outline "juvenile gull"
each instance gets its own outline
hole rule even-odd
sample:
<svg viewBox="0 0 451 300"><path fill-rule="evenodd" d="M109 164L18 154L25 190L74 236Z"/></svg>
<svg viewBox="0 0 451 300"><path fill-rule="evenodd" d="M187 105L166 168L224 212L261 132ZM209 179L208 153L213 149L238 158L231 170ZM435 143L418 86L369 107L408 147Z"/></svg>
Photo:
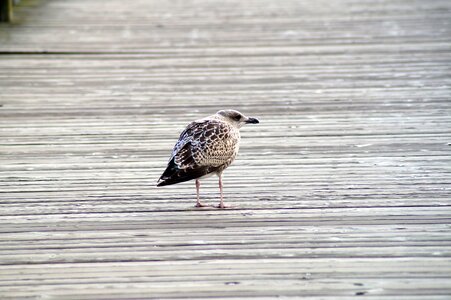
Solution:
<svg viewBox="0 0 451 300"><path fill-rule="evenodd" d="M215 174L219 177L220 201L218 208L226 208L223 202L222 177L222 172L234 161L239 149L240 136L239 129L245 124L255 124L260 122L255 118L247 117L235 110L220 110L214 115L191 122L181 134L172 152L168 165L159 180L157 186L170 185L195 179L196 186L197 200L196 207L201 207L206 206L200 202L199 190L200 188L200 183L199 179Z"/></svg>

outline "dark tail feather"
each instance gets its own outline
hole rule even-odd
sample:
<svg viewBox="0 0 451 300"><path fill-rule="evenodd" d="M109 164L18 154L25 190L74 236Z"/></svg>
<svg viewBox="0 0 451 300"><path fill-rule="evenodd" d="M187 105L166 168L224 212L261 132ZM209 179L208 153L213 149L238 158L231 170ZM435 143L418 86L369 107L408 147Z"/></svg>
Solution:
<svg viewBox="0 0 451 300"><path fill-rule="evenodd" d="M181 174L179 173L182 173L183 172L178 173L174 176L168 178L160 179L158 183L157 182L157 187L165 186L183 182L198 178L204 175L202 175L195 177L188 176L184 176Z"/></svg>
<svg viewBox="0 0 451 300"><path fill-rule="evenodd" d="M158 187L168 185L179 183L187 181L201 177L215 171L218 168L211 168L205 167L193 169L179 169L175 163L173 158L169 163L166 169L163 174L160 178L157 184Z"/></svg>
<svg viewBox="0 0 451 300"><path fill-rule="evenodd" d="M175 176L180 169L177 166L174 161L175 158L171 158L173 159L168 163L168 165L166 169L161 176L158 181L157 186L163 186L165 185L172 184L168 182L170 178Z"/></svg>

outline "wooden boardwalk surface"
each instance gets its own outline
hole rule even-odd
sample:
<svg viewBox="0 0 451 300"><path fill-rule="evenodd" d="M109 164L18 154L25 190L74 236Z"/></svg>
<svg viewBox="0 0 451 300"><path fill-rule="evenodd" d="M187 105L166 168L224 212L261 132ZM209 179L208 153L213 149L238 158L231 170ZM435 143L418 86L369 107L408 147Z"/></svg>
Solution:
<svg viewBox="0 0 451 300"><path fill-rule="evenodd" d="M0 25L0 299L236 299L240 298L377 299L451 299L451 2L446 0L419 1L395 0L284 1L254 0L207 1L25 0L15 9L15 23ZM243 128L240 156L224 175L226 203L236 206L233 210L194 209L195 193L194 182L161 188L155 186L181 129L190 121L213 113L222 108L233 108L260 119L261 124ZM218 195L215 179L206 180L200 193L207 203L216 204Z"/></svg>

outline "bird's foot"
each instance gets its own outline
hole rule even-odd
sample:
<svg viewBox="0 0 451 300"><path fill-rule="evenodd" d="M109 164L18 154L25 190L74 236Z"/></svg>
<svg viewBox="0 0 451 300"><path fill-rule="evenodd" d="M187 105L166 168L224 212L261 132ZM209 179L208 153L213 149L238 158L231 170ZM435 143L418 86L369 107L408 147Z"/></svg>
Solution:
<svg viewBox="0 0 451 300"><path fill-rule="evenodd" d="M220 209L233 208L233 206L227 205L223 204L225 203L221 203L216 206L213 206Z"/></svg>
<svg viewBox="0 0 451 300"><path fill-rule="evenodd" d="M197 208L207 207L208 205L203 204L199 202L197 202L195 206Z"/></svg>

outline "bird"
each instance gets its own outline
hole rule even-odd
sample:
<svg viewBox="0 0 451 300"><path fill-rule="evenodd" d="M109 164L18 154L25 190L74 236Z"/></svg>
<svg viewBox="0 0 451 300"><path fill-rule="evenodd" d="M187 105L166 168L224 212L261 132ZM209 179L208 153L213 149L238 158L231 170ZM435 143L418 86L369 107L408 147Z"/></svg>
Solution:
<svg viewBox="0 0 451 300"><path fill-rule="evenodd" d="M246 116L236 110L228 110L219 110L216 114L191 122L182 132L172 151L167 167L157 182L158 187L184 182L191 180L195 180L196 191L197 199L195 207L206 207L201 203L199 194L200 188L200 180L215 174L219 177L220 202L217 208L226 208L223 199L223 189L222 176L223 172L234 160L238 154L240 138L240 128L246 124L259 124L259 119Z"/></svg>

